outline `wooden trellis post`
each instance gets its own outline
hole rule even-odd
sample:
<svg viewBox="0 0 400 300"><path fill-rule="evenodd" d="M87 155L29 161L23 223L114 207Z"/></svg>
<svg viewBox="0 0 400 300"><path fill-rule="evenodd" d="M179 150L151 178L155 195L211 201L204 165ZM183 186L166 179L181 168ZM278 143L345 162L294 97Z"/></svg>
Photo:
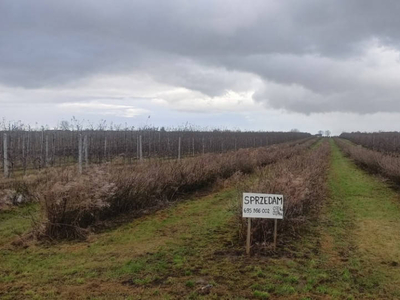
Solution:
<svg viewBox="0 0 400 300"><path fill-rule="evenodd" d="M107 138L105 135L104 144L104 160L107 161Z"/></svg>
<svg viewBox="0 0 400 300"><path fill-rule="evenodd" d="M87 168L89 164L88 151L88 138L86 134L84 137L83 144L84 150L85 167L86 168Z"/></svg>
<svg viewBox="0 0 400 300"><path fill-rule="evenodd" d="M24 173L25 176L26 174L27 165L26 167L27 160L26 162L27 159L26 156L26 140L25 133L22 137L22 158Z"/></svg>
<svg viewBox="0 0 400 300"><path fill-rule="evenodd" d="M178 142L178 160L182 159L181 158L181 137L179 137Z"/></svg>
<svg viewBox="0 0 400 300"><path fill-rule="evenodd" d="M4 173L4 177L8 178L9 176L9 169L8 152L8 138L6 133L4 133L3 136L3 159Z"/></svg>
<svg viewBox="0 0 400 300"><path fill-rule="evenodd" d="M48 135L46 135L45 140L45 166L47 169L49 162L49 142Z"/></svg>
<svg viewBox="0 0 400 300"><path fill-rule="evenodd" d="M140 135L139 138L139 157L140 161L143 161L143 157L142 142L142 135Z"/></svg>
<svg viewBox="0 0 400 300"><path fill-rule="evenodd" d="M79 174L82 174L82 169L83 171L82 165L83 155L82 151L83 153L82 148L83 148L82 141L82 136L80 133L78 136L78 166Z"/></svg>

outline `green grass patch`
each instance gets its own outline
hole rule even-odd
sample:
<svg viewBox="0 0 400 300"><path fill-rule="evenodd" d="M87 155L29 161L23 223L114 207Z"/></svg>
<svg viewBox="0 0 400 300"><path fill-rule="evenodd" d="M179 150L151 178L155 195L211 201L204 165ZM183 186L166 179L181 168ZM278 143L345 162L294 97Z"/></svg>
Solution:
<svg viewBox="0 0 400 300"><path fill-rule="evenodd" d="M0 247L8 243L19 236L24 234L32 228L32 221L37 219L39 211L39 205L36 203L30 203L32 204L27 204L20 207L15 207L8 211L0 212Z"/></svg>
<svg viewBox="0 0 400 300"><path fill-rule="evenodd" d="M384 182L360 169L349 159L343 156L336 144L332 140L332 165L328 183L331 193L332 200L328 214L326 232L333 237L332 251L336 253L337 267L342 270L335 275L342 280L341 287L350 289L353 295L361 295L365 296L374 295L379 299L384 294L392 296L398 293L399 289L395 284L400 284L400 272L386 267L383 263L387 261L400 261L400 241L393 239L393 235L400 230L400 226L396 220L400 218L399 195ZM339 293L331 286L318 286L318 291L322 293Z"/></svg>

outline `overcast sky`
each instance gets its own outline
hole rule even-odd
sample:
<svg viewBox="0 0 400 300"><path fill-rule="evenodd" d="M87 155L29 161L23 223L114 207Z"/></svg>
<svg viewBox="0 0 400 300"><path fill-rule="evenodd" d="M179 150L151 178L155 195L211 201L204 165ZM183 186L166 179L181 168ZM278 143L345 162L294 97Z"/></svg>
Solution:
<svg viewBox="0 0 400 300"><path fill-rule="evenodd" d="M176 0L71 0L67 1L41 0L0 0L0 116L8 121L21 120L25 123L55 126L58 122L75 117L95 124L102 119L131 126L177 126L188 123L204 127L232 128L285 131L294 128L313 133L328 129L337 134L346 131L400 130L400 0L305 0L301 1L261 0L204 0L198 1Z"/></svg>

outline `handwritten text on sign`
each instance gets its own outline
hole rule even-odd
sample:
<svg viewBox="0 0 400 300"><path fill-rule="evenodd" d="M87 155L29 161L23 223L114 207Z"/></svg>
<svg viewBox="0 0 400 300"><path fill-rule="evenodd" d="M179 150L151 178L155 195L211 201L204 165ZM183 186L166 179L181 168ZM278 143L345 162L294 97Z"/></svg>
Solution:
<svg viewBox="0 0 400 300"><path fill-rule="evenodd" d="M283 195L270 194L248 193L243 193L243 218L262 218L279 219L283 219Z"/></svg>

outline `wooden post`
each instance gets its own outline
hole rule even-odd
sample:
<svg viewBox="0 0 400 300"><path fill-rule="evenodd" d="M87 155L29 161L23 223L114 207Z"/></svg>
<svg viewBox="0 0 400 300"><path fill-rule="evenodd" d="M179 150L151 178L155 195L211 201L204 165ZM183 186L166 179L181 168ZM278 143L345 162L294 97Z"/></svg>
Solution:
<svg viewBox="0 0 400 300"><path fill-rule="evenodd" d="M141 162L143 159L142 143L142 135L140 135L139 138L139 158Z"/></svg>
<svg viewBox="0 0 400 300"><path fill-rule="evenodd" d="M123 159L123 164L127 163L126 162L126 158L128 154L128 148L127 137L126 132L127 134L127 129L125 129L124 133L124 137L125 149Z"/></svg>
<svg viewBox="0 0 400 300"><path fill-rule="evenodd" d="M204 136L202 139L202 152L204 156L205 153L205 145Z"/></svg>
<svg viewBox="0 0 400 300"><path fill-rule="evenodd" d="M82 144L82 136L80 133L78 136L78 166L79 174L82 174L82 158L83 154L82 147L83 149Z"/></svg>
<svg viewBox="0 0 400 300"><path fill-rule="evenodd" d="M25 133L22 137L22 157L23 163L24 175L26 175L26 149L25 142L26 140Z"/></svg>
<svg viewBox="0 0 400 300"><path fill-rule="evenodd" d="M247 234L246 247L246 254L249 255L250 255L251 241L251 218L248 218Z"/></svg>
<svg viewBox="0 0 400 300"><path fill-rule="evenodd" d="M46 169L48 167L49 157L49 142L48 135L46 135L45 140L45 165Z"/></svg>
<svg viewBox="0 0 400 300"><path fill-rule="evenodd" d="M26 151L27 157L30 153L30 135L29 133L31 132L28 132L27 137Z"/></svg>
<svg viewBox="0 0 400 300"><path fill-rule="evenodd" d="M158 150L159 148L158 152L159 151L158 155L161 156L162 151L161 148L162 150L161 143L161 133L159 130L158 135Z"/></svg>
<svg viewBox="0 0 400 300"><path fill-rule="evenodd" d="M181 158L181 137L179 137L178 142L178 160L182 159Z"/></svg>
<svg viewBox="0 0 400 300"><path fill-rule="evenodd" d="M195 156L195 149L194 138L192 138L192 156Z"/></svg>
<svg viewBox="0 0 400 300"><path fill-rule="evenodd" d="M8 178L9 176L9 170L8 153L8 138L6 133L4 133L3 136L3 157L4 173L4 177Z"/></svg>
<svg viewBox="0 0 400 300"><path fill-rule="evenodd" d="M139 137L137 134L136 139L136 157L138 161L140 159L139 154L140 150L139 152Z"/></svg>
<svg viewBox="0 0 400 300"><path fill-rule="evenodd" d="M44 140L44 129L42 129L41 140L40 157L39 171L44 165L44 152L43 150L44 146L43 148Z"/></svg>
<svg viewBox="0 0 400 300"><path fill-rule="evenodd" d="M273 244L274 248L274 251L276 251L277 241L277 221L279 220L275 219L274 220L274 246Z"/></svg>
<svg viewBox="0 0 400 300"><path fill-rule="evenodd" d="M88 138L86 134L84 137L83 144L84 150L83 148L84 154L85 164L85 168L87 168L89 164L88 151Z"/></svg>
<svg viewBox="0 0 400 300"><path fill-rule="evenodd" d="M52 139L52 150L51 163L53 167L56 163L56 144L55 139L56 141L55 135L53 132Z"/></svg>
<svg viewBox="0 0 400 300"><path fill-rule="evenodd" d="M151 156L151 143L152 139L149 131L148 136L149 150L148 155L149 159Z"/></svg>
<svg viewBox="0 0 400 300"><path fill-rule="evenodd" d="M107 138L105 135L104 144L104 161L107 161Z"/></svg>

